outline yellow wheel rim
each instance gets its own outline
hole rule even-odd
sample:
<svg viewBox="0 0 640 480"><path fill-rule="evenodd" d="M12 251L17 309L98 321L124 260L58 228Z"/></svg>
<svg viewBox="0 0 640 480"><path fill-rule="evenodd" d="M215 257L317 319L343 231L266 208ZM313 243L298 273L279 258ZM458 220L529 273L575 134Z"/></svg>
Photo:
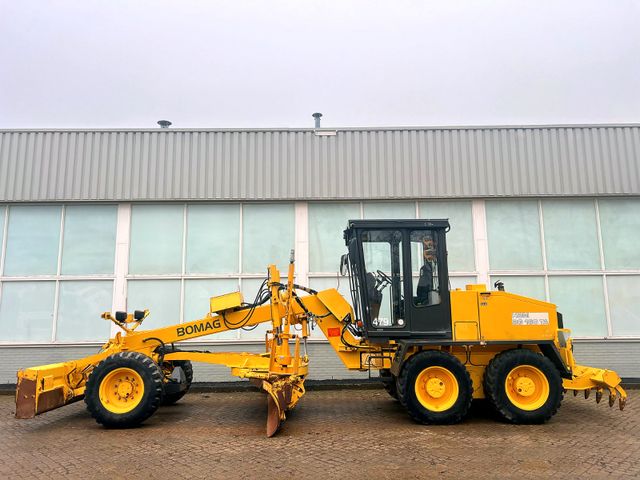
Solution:
<svg viewBox="0 0 640 480"><path fill-rule="evenodd" d="M451 408L457 400L459 395L459 385L453 373L444 367L436 366L425 368L418 376L415 383L416 397L422 406L430 411L441 412Z"/></svg>
<svg viewBox="0 0 640 480"><path fill-rule="evenodd" d="M136 408L141 401L144 394L144 385L142 377L134 370L129 368L117 368L106 375L102 381L99 388L99 398L104 408L113 413L120 414L128 413Z"/></svg>
<svg viewBox="0 0 640 480"><path fill-rule="evenodd" d="M505 382L505 388L507 396L513 405L522 410L531 411L535 410L543 406L549 397L550 389L549 382L545 374L536 367L529 365L521 365L512 369L507 376Z"/></svg>

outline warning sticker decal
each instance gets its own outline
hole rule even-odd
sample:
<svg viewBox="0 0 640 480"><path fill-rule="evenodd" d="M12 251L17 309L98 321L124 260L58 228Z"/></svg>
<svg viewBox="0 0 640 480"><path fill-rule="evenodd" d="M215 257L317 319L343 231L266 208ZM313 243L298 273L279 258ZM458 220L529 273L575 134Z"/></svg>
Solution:
<svg viewBox="0 0 640 480"><path fill-rule="evenodd" d="M516 313L512 313L512 325L549 325L549 317L547 312L518 312Z"/></svg>

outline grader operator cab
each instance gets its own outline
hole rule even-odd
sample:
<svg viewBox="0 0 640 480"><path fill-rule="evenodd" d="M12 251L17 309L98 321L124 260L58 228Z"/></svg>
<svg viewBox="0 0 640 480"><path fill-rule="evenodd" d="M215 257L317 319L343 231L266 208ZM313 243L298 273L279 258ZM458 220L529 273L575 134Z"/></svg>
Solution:
<svg viewBox="0 0 640 480"><path fill-rule="evenodd" d="M491 292L485 285L467 285L465 290L450 290L447 265L446 233L450 227L447 220L350 220L344 236L348 252L340 260L340 271L349 278L352 306L334 288L318 292L294 283L294 259L292 251L286 280L281 281L279 270L272 264L253 302L245 303L240 292L210 298L210 311L199 320L146 331L138 329L150 312L146 311L106 313L102 317L115 323L120 329L95 355L71 361L19 370L16 397L16 417L28 418L84 398L89 413L101 424L108 427L124 427L142 423L162 405L176 402L189 390L193 377L192 361L226 365L236 377L248 379L267 393L267 435L272 436L303 395L309 360L305 347L310 328L319 327L347 369L365 371L378 370L387 391L419 422L429 424L456 423L465 417L473 399L486 398L502 419L514 423L542 423L556 413L566 390L588 394L594 389L598 403L607 390L611 407L617 398L622 411L628 397L620 385L621 379L614 371L576 365L570 336L553 304L505 292L503 288ZM175 343L233 329L252 326L266 321L272 324L265 337L265 353L212 352L177 348Z"/></svg>
<svg viewBox="0 0 640 480"><path fill-rule="evenodd" d="M449 225L447 221L373 221L364 220L350 222L350 227L344 232L349 254L341 260L341 265L348 265L350 272L352 302L357 317L362 320L364 328L361 332L365 338L381 343L405 338L451 340L452 330L449 286L445 237ZM342 273L350 273L343 269Z"/></svg>

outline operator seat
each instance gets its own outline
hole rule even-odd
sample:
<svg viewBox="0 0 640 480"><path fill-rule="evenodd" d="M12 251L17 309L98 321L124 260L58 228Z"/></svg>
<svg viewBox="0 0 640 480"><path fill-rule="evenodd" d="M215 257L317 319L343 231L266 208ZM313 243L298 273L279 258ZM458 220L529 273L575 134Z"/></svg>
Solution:
<svg viewBox="0 0 640 480"><path fill-rule="evenodd" d="M367 272L365 276L366 284L366 290L368 301L370 308L371 317L371 321L378 318L379 312L381 306L383 295L381 291L379 291L375 288L377 281L375 276L372 272Z"/></svg>
<svg viewBox="0 0 640 480"><path fill-rule="evenodd" d="M433 290L433 269L430 263L428 262L421 267L416 291L416 305L425 305L429 304L429 292Z"/></svg>

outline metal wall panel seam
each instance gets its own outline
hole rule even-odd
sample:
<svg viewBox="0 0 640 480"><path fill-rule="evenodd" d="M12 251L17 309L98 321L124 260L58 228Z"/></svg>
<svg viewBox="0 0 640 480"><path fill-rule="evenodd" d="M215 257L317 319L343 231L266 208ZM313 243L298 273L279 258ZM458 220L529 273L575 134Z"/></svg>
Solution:
<svg viewBox="0 0 640 480"><path fill-rule="evenodd" d="M629 140L630 129L625 128L620 130L621 136L621 142L623 146L624 151L623 158L633 158L632 150L632 146ZM634 179L635 169L633 165L633 161L625 164L626 169L625 176L627 180L627 192L631 192L634 188L633 179Z"/></svg>
<svg viewBox="0 0 640 480"><path fill-rule="evenodd" d="M618 140L619 138L617 130L611 129L607 129L608 133L610 155L612 159L612 162L616 167L611 169L612 177L612 184L618 185L619 193L624 193L626 190L625 186L626 182L625 176L623 171L624 167L620 157L620 150Z"/></svg>
<svg viewBox="0 0 640 480"><path fill-rule="evenodd" d="M636 179L636 183L633 186L633 191L635 192L640 191L640 129L628 129L631 131L629 132L630 140L631 164L635 166L635 173L634 178Z"/></svg>
<svg viewBox="0 0 640 480"><path fill-rule="evenodd" d="M17 157L19 160L16 166L16 178L12 184L11 187L15 193L15 198L18 200L27 200L22 197L22 189L21 185L24 180L25 174L24 175L25 161L26 139L29 134L21 134L17 146Z"/></svg>
<svg viewBox="0 0 640 480"><path fill-rule="evenodd" d="M630 186L630 172L628 168L628 164L622 160L623 158L623 153L626 147L624 139L624 129L612 129L612 133L615 139L614 144L616 152L616 159L618 163L618 175L622 192L626 192L630 191L629 184Z"/></svg>
<svg viewBox="0 0 640 480"><path fill-rule="evenodd" d="M7 170L9 166L9 152L10 146L12 139L13 135L0 135L0 187L1 191L6 192L8 191L8 186L9 178L7 174ZM5 195L0 195L0 200L4 200Z"/></svg>
<svg viewBox="0 0 640 480"><path fill-rule="evenodd" d="M8 148L8 152L7 173L5 187L7 193L4 197L6 201L15 198L14 189L15 182L17 181L17 173L15 170L19 162L15 161L11 162L11 160L16 158L18 150L18 145L20 138L20 134L10 135L11 139Z"/></svg>
<svg viewBox="0 0 640 480"><path fill-rule="evenodd" d="M571 146L575 157L575 168L574 172L576 177L576 191L586 191L586 179L585 156L582 147L582 132L577 129L572 129L572 142Z"/></svg>
<svg viewBox="0 0 640 480"><path fill-rule="evenodd" d="M527 159L533 157L530 147L531 147L531 135L527 132L521 129L520 128L517 132L518 141L516 151L519 173L519 189L521 195L528 194L532 191L536 190L529 188L532 181L535 183L535 175L531 176Z"/></svg>
<svg viewBox="0 0 640 480"><path fill-rule="evenodd" d="M612 166L612 160L613 160L610 156L611 151L609 137L609 133L607 129L600 129L601 136L602 142L601 141L603 152L603 158L608 157L609 161L608 166ZM609 190L613 182L613 173L611 168L605 168L604 171L605 190Z"/></svg>
<svg viewBox="0 0 640 480"><path fill-rule="evenodd" d="M64 198L66 182L68 175L69 160L71 156L71 152L73 149L73 143L76 139L71 135L63 135L61 134L58 136L59 140L59 156L58 175L54 186L54 190L49 198L58 200Z"/></svg>
<svg viewBox="0 0 640 480"><path fill-rule="evenodd" d="M602 129L596 129L596 133L597 151L599 155L600 163L599 167L600 167L601 174L599 178L600 182L598 192L607 191L609 183L607 179L609 175L608 171L609 169L602 165L602 160L605 156L606 146L605 147L606 139L602 138L604 137L604 133Z"/></svg>

